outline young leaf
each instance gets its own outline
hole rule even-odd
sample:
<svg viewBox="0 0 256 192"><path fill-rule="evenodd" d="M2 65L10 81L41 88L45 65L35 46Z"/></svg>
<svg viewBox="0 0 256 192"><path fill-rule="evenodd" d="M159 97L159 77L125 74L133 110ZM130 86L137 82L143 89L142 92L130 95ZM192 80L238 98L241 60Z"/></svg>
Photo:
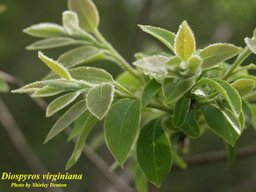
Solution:
<svg viewBox="0 0 256 192"><path fill-rule="evenodd" d="M105 117L109 110L113 101L114 95L114 86L110 84L101 84L101 85L94 87L91 88L88 92L86 96L86 104L89 111L96 117L100 120L101 120Z"/></svg>
<svg viewBox="0 0 256 192"><path fill-rule="evenodd" d="M77 13L78 17L79 17L80 27L89 32L95 32L95 31L98 27L100 20L97 8L96 7L92 0L68 0L68 5L69 9Z"/></svg>
<svg viewBox="0 0 256 192"><path fill-rule="evenodd" d="M9 91L9 86L4 80L0 79L0 93L5 93Z"/></svg>
<svg viewBox="0 0 256 192"><path fill-rule="evenodd" d="M145 86L143 90L141 98L142 98L142 106L145 107L148 105L151 100L157 93L160 89L161 88L161 84L160 84L153 79L149 81Z"/></svg>
<svg viewBox="0 0 256 192"><path fill-rule="evenodd" d="M32 97L49 97L57 95L63 92L65 90L57 89L59 88L54 88L49 86L45 86L45 87L39 89L35 91L32 95Z"/></svg>
<svg viewBox="0 0 256 192"><path fill-rule="evenodd" d="M226 82L222 80L218 79L214 79L202 78L198 83L198 85L207 84L215 88L218 92L229 104L233 112L238 116L242 110L242 104L241 99L238 92L230 85Z"/></svg>
<svg viewBox="0 0 256 192"><path fill-rule="evenodd" d="M41 40L38 41L32 44L27 47L25 47L29 50L41 50L55 48L61 47L74 45L78 45L85 44L85 42L83 41L78 41L70 38L64 37L56 37L54 38L49 38Z"/></svg>
<svg viewBox="0 0 256 192"><path fill-rule="evenodd" d="M222 138L228 143L232 146L234 146L241 133L239 129L238 131L226 118L226 117L220 110L213 106L207 105L202 108L205 119L210 129L217 135Z"/></svg>
<svg viewBox="0 0 256 192"><path fill-rule="evenodd" d="M49 87L60 89L71 90L75 90L85 88L85 87L83 87L79 84L73 81L66 80L62 79L51 79L53 80L48 80L42 81L44 85L51 86ZM88 88L90 87L88 86L86 87ZM82 85L85 86L87 85Z"/></svg>
<svg viewBox="0 0 256 192"><path fill-rule="evenodd" d="M234 45L225 43L221 44L222 43L217 43L208 46L200 51L199 55L200 55L203 60L202 68L209 68L219 63L227 60L235 56L241 52L241 48L238 47Z"/></svg>
<svg viewBox="0 0 256 192"><path fill-rule="evenodd" d="M90 114L84 120L84 121L81 127L80 126L81 132L76 143L74 150L69 160L68 161L65 169L67 170L71 168L78 160L81 155L82 152L84 148L86 139L91 131L93 127L94 127L97 122L97 119Z"/></svg>
<svg viewBox="0 0 256 192"><path fill-rule="evenodd" d="M191 98L183 97L177 101L174 108L173 119L173 125L176 127L181 127L184 123L187 117L188 112L189 112L191 100L189 99Z"/></svg>
<svg viewBox="0 0 256 192"><path fill-rule="evenodd" d="M240 95L240 96L244 96L253 90L255 86L255 81L250 79L238 79L238 80L232 83L231 85L237 90Z"/></svg>
<svg viewBox="0 0 256 192"><path fill-rule="evenodd" d="M196 46L195 38L193 32L186 21L183 21L183 22L180 26L178 31L176 35L175 42L175 53L186 61L191 57L195 50Z"/></svg>
<svg viewBox="0 0 256 192"><path fill-rule="evenodd" d="M185 122L180 128L180 130L188 136L192 138L196 138L200 136L200 128L198 123L193 112L189 112L185 120Z"/></svg>
<svg viewBox="0 0 256 192"><path fill-rule="evenodd" d="M18 89L10 91L13 93L28 93L36 91L39 89L41 89L45 85L43 81L38 81L31 83L24 86Z"/></svg>
<svg viewBox="0 0 256 192"><path fill-rule="evenodd" d="M72 78L68 70L61 64L46 56L41 52L40 53L39 51L38 56L41 60L42 61L55 73L61 77L67 80L71 80Z"/></svg>
<svg viewBox="0 0 256 192"><path fill-rule="evenodd" d="M146 25L139 25L140 28L145 32L151 35L160 41L165 45L171 50L174 51L174 44L175 34L167 30L163 29L159 27L157 27Z"/></svg>
<svg viewBox="0 0 256 192"><path fill-rule="evenodd" d="M84 100L80 101L74 105L66 112L59 118L50 131L47 136L44 142L45 143L47 142L57 135L73 123L79 116L86 111L86 105Z"/></svg>
<svg viewBox="0 0 256 192"><path fill-rule="evenodd" d="M105 137L106 143L110 151L119 164L122 166L127 158L132 146L136 139L139 128L141 116L141 104L139 100L129 99L122 99L113 104L106 118L104 123L105 133Z"/></svg>
<svg viewBox="0 0 256 192"><path fill-rule="evenodd" d="M80 68L71 69L70 71L71 75L74 79L86 81L86 82L94 84L108 83L112 83L113 81L113 77L107 72L105 70L93 67L78 67Z"/></svg>
<svg viewBox="0 0 256 192"><path fill-rule="evenodd" d="M99 60L101 60L105 58L104 55L104 51L91 46L83 46L71 50L61 55L58 60L61 63L66 67L69 68L84 64Z"/></svg>
<svg viewBox="0 0 256 192"><path fill-rule="evenodd" d="M27 34L35 37L46 38L50 38L63 36L67 36L67 35L63 27L57 24L53 23L41 23L39 24L33 25L23 30L23 32Z"/></svg>
<svg viewBox="0 0 256 192"><path fill-rule="evenodd" d="M124 72L117 76L116 81L117 82L122 85L130 89L130 90L137 91L141 85L141 82L132 75L127 71Z"/></svg>
<svg viewBox="0 0 256 192"><path fill-rule="evenodd" d="M46 113L46 117L49 117L56 113L70 104L80 95L80 92L70 92L72 93L68 93L57 98L50 103L47 108Z"/></svg>
<svg viewBox="0 0 256 192"><path fill-rule="evenodd" d="M195 83L195 82L194 78L189 78L181 80L167 79L165 80L162 88L166 103L169 104L179 99L180 98L187 92L192 88Z"/></svg>
<svg viewBox="0 0 256 192"><path fill-rule="evenodd" d="M150 182L151 182L159 188L163 179L167 175L170 170L172 162L172 154L171 145L167 136L163 130L160 121L154 120L144 126L140 133L137 144L137 159L140 166L143 172Z"/></svg>
<svg viewBox="0 0 256 192"><path fill-rule="evenodd" d="M245 42L248 47L251 51L252 53L256 54L256 40L254 39L249 38L245 38Z"/></svg>

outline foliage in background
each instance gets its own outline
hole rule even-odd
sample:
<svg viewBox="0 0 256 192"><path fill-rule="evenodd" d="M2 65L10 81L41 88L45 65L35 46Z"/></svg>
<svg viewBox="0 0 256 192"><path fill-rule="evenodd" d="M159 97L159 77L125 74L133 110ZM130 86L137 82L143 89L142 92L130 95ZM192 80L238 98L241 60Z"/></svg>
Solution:
<svg viewBox="0 0 256 192"><path fill-rule="evenodd" d="M66 46L77 46L54 60L39 52L39 57L52 71L47 77L42 80L30 84L13 92L23 93L32 92L32 97L42 97L59 96L48 105L46 117L52 116L64 108L68 108L55 124L49 133L45 141L47 142L73 123L73 130L69 139L77 137L77 143L73 153L67 164L67 169L73 166L79 158L88 135L98 121L104 121L104 131L106 143L110 151L121 167L129 157L135 160L137 170L135 175L141 178L141 171L146 178L159 187L163 179L169 173L173 160L178 165L184 167L181 157L183 150L177 147L179 141L185 138L199 138L206 130L210 130L222 139L228 146L229 154L233 154L235 144L245 128L249 126L252 122L255 106L251 102L255 100L255 77L248 72L256 67L252 64L240 66L251 53L256 53L255 32L252 38L245 38L246 47L242 48L229 44L213 44L201 49L196 48L195 36L186 21L181 24L177 34L158 27L139 25L142 30L160 41L168 48L168 52L153 55L135 54L134 68L130 66L116 50L105 39L98 30L100 20L98 12L92 1L88 0L68 0L69 11L64 11L62 25L51 23L45 23L34 25L23 31L29 34L43 39L27 47L31 50L41 50ZM106 71L98 68L81 66L98 60L106 60L116 63L125 71L115 79ZM230 65L226 61L236 56L235 62ZM142 179L135 179L136 182ZM136 186L146 186L138 184Z"/></svg>

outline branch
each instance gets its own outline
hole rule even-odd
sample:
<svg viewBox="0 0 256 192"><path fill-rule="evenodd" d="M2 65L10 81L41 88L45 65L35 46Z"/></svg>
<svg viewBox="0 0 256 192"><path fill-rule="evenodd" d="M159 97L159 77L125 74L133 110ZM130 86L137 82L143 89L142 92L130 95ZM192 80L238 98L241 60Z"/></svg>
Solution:
<svg viewBox="0 0 256 192"><path fill-rule="evenodd" d="M48 172L40 160L30 147L25 137L12 116L8 109L5 105L1 99L0 100L0 122L5 130L7 134L15 149L24 161L29 169L33 172L36 173L46 173ZM50 188L46 188L45 190L49 192L54 192L58 191L59 192L63 192L63 190L59 188L54 189Z"/></svg>

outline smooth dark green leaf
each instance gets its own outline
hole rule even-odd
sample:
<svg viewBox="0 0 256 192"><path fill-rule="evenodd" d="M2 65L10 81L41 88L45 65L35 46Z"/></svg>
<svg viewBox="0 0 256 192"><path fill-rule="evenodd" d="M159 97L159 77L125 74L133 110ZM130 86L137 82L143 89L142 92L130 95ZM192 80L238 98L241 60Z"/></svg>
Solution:
<svg viewBox="0 0 256 192"><path fill-rule="evenodd" d="M234 146L241 133L240 129L236 128L236 126L231 124L231 120L226 119L229 118L223 114L220 110L213 106L207 105L202 108L205 119L210 129L217 135L222 138L228 143L232 146Z"/></svg>
<svg viewBox="0 0 256 192"><path fill-rule="evenodd" d="M170 49L170 50L174 51L174 44L175 34L165 29L159 28L161 27L157 27L146 25L139 25L140 28L145 32L151 35L160 41Z"/></svg>
<svg viewBox="0 0 256 192"><path fill-rule="evenodd" d="M56 48L61 47L75 45L80 45L85 44L85 42L76 40L70 38L64 37L57 37L55 38L51 38L40 40L32 44L27 47L25 47L29 50L40 50Z"/></svg>
<svg viewBox="0 0 256 192"><path fill-rule="evenodd" d="M57 95L63 92L63 91L65 91L60 89L47 86L44 87L39 89L35 91L32 95L32 97L49 97Z"/></svg>
<svg viewBox="0 0 256 192"><path fill-rule="evenodd" d="M74 79L86 81L86 82L94 84L108 83L112 83L113 81L113 77L106 71L105 70L93 67L78 67L80 68L71 69L70 71L71 75Z"/></svg>
<svg viewBox="0 0 256 192"><path fill-rule="evenodd" d="M84 29L85 31L94 32L98 27L100 20L99 14L95 5L92 0L68 0L68 5L69 9L77 13L77 14L79 18L80 27Z"/></svg>
<svg viewBox="0 0 256 192"><path fill-rule="evenodd" d="M175 38L175 51L176 55L181 57L182 58L186 61L191 57L194 52L196 48L196 44L195 39L193 32L190 27L186 21L183 21L181 25L180 26Z"/></svg>
<svg viewBox="0 0 256 192"><path fill-rule="evenodd" d="M63 54L59 57L58 61L64 65L64 66L69 68L84 64L99 60L101 60L105 58L104 55L104 51L91 46L83 46L71 50Z"/></svg>
<svg viewBox="0 0 256 192"><path fill-rule="evenodd" d="M252 53L256 54L256 40L254 39L249 38L245 38L245 42L248 47L251 51Z"/></svg>
<svg viewBox="0 0 256 192"><path fill-rule="evenodd" d="M113 104L106 118L104 123L105 131L105 139L108 147L110 151L119 164L122 166L128 157L130 150L136 139L139 129L140 122L141 116L141 104L139 100L129 99L122 99Z"/></svg>
<svg viewBox="0 0 256 192"><path fill-rule="evenodd" d="M169 79L165 79L164 84L162 88L163 88L163 92L165 99L166 103L169 104L179 99L180 98L187 92L192 88L195 83L195 82L194 78L189 78L181 80Z"/></svg>
<svg viewBox="0 0 256 192"><path fill-rule="evenodd" d="M50 103L47 108L46 113L46 117L49 117L53 115L70 104L80 95L80 92L70 92L72 93L68 93L57 98Z"/></svg>
<svg viewBox="0 0 256 192"><path fill-rule="evenodd" d="M161 84L160 84L154 79L153 79L149 81L145 86L143 90L141 98L142 98L142 106L145 107L149 104L151 100L157 93L160 89L161 88Z"/></svg>
<svg viewBox="0 0 256 192"><path fill-rule="evenodd" d="M183 97L179 99L176 103L174 108L173 117L173 125L176 127L181 127L184 123L185 121L190 108L191 99L187 97Z"/></svg>
<svg viewBox="0 0 256 192"><path fill-rule="evenodd" d="M81 116L81 114L85 112L86 110L86 104L84 100L82 100L74 105L66 112L59 118L50 131L47 136L44 143L48 142L50 140L61 132L73 123L77 118Z"/></svg>
<svg viewBox="0 0 256 192"><path fill-rule="evenodd" d="M35 37L46 38L50 38L63 36L67 36L67 35L63 27L57 24L53 23L41 23L39 24L33 25L23 30L23 32L27 34Z"/></svg>
<svg viewBox="0 0 256 192"><path fill-rule="evenodd" d="M241 52L241 48L238 47L234 45L225 43L221 44L222 43L216 43L218 44L213 44L208 46L200 51L199 55L202 57L203 61L202 67L204 68L208 68L213 66L219 63L227 60L235 56Z"/></svg>
<svg viewBox="0 0 256 192"><path fill-rule="evenodd" d="M172 161L172 154L171 145L167 136L163 130L160 121L154 120L144 126L140 133L137 144L137 159L140 166L143 172L150 182L151 182L159 188L163 179L169 172L171 167Z"/></svg>
<svg viewBox="0 0 256 192"><path fill-rule="evenodd" d="M46 56L41 52L40 53L39 51L38 56L41 60L43 62L55 73L61 77L67 80L71 80L72 78L68 70L61 64Z"/></svg>
<svg viewBox="0 0 256 192"><path fill-rule="evenodd" d="M200 128L195 116L192 110L191 112L189 112L185 120L185 123L180 128L180 130L188 136L192 138L196 138L200 136Z"/></svg>
<svg viewBox="0 0 256 192"><path fill-rule="evenodd" d="M109 110L113 101L114 95L114 86L110 84L101 84L101 85L94 87L91 88L88 92L86 96L86 104L89 111L96 117L100 120L101 120L105 117Z"/></svg>
<svg viewBox="0 0 256 192"><path fill-rule="evenodd" d="M84 118L83 117L83 122L80 126L81 133L80 133L77 141L73 152L70 158L67 163L66 168L66 170L70 169L78 160L81 155L82 152L84 148L86 139L91 131L93 127L94 127L97 122L97 120L93 115L89 114Z"/></svg>
<svg viewBox="0 0 256 192"><path fill-rule="evenodd" d="M253 90L255 86L255 80L247 79L238 79L238 80L232 83L231 85L237 90L241 97L242 96L243 96L247 94Z"/></svg>
<svg viewBox="0 0 256 192"><path fill-rule="evenodd" d="M4 80L0 79L0 91L1 93L5 93L9 91L9 86Z"/></svg>

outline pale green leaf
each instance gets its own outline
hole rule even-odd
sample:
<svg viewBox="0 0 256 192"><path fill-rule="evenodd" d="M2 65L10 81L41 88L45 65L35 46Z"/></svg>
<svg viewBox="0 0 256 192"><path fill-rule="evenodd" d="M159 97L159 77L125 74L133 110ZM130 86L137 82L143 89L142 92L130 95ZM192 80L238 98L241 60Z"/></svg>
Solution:
<svg viewBox="0 0 256 192"><path fill-rule="evenodd" d="M101 85L93 87L89 90L86 96L86 104L89 111L96 117L100 120L101 120L105 117L109 110L113 101L114 95L114 86L110 84L101 84Z"/></svg>
<svg viewBox="0 0 256 192"><path fill-rule="evenodd" d="M234 146L241 133L241 132L232 126L233 125L229 123L231 122L227 120L226 117L220 110L213 106L207 105L202 108L205 119L210 129L217 135L222 138L228 143L232 146Z"/></svg>
<svg viewBox="0 0 256 192"><path fill-rule="evenodd" d="M100 21L100 19L98 11L95 5L92 0L68 0L68 5L69 9L77 13L77 14L79 18L80 27L86 31L93 32L97 29Z"/></svg>
<svg viewBox="0 0 256 192"><path fill-rule="evenodd" d="M244 96L249 93L254 89L255 85L255 81L250 79L246 79L242 78L244 79L239 79L231 84L238 92L241 95L239 96Z"/></svg>
<svg viewBox="0 0 256 192"><path fill-rule="evenodd" d="M67 80L71 80L72 78L68 70L60 63L46 56L41 52L40 53L39 51L38 56L41 60L42 61L55 73L61 77Z"/></svg>
<svg viewBox="0 0 256 192"><path fill-rule="evenodd" d="M200 51L199 55L200 55L203 60L202 68L208 68L227 60L235 56L241 52L241 48L238 47L234 45L225 43L217 43L208 46Z"/></svg>
<svg viewBox="0 0 256 192"><path fill-rule="evenodd" d="M44 143L45 143L52 139L53 138L68 127L69 126L79 117L82 116L80 115L86 111L86 104L84 100L83 100L81 101L80 101L71 107L59 118L50 131L47 136Z"/></svg>
<svg viewBox="0 0 256 192"><path fill-rule="evenodd" d="M192 88L195 83L195 82L194 78L188 78L180 80L174 79L166 79L164 82L163 87L162 85L163 92L165 99L166 103L169 104L179 99L180 98L187 92Z"/></svg>
<svg viewBox="0 0 256 192"><path fill-rule="evenodd" d="M148 179L151 182L159 188L163 179L169 172L171 167L172 161L172 153L171 144L168 137L162 129L160 121L154 120L144 126L140 133L137 144L137 159L140 166L144 174Z"/></svg>
<svg viewBox="0 0 256 192"><path fill-rule="evenodd" d="M18 89L10 91L13 93L28 93L36 91L44 87L44 85L45 85L43 81L38 81L31 83L24 86Z"/></svg>
<svg viewBox="0 0 256 192"><path fill-rule="evenodd" d="M141 82L130 73L127 71L124 72L117 76L116 81L120 84L130 89L131 90L137 91L140 87L141 86Z"/></svg>
<svg viewBox="0 0 256 192"><path fill-rule="evenodd" d="M9 86L4 80L0 79L0 93L5 93L9 91Z"/></svg>
<svg viewBox="0 0 256 192"><path fill-rule="evenodd" d="M245 38L245 42L248 47L251 51L252 53L256 54L256 40L254 39L249 38Z"/></svg>
<svg viewBox="0 0 256 192"><path fill-rule="evenodd" d="M97 120L93 115L89 114L83 119L83 123L80 126L81 133L80 133L77 141L73 152L69 160L68 161L65 169L67 170L71 168L78 160L81 155L82 152L84 148L86 139L97 122Z"/></svg>
<svg viewBox="0 0 256 192"><path fill-rule="evenodd" d="M142 106L145 107L149 104L152 99L159 91L161 87L161 84L160 84L153 79L149 81L145 86L143 90L141 98L142 102Z"/></svg>
<svg viewBox="0 0 256 192"><path fill-rule="evenodd" d="M76 40L66 37L57 37L55 38L51 38L40 40L32 44L27 47L25 47L29 50L41 50L55 48L67 46L76 45L82 45L86 43L84 41L80 41Z"/></svg>
<svg viewBox="0 0 256 192"><path fill-rule="evenodd" d="M187 117L187 115L189 111L190 107L191 99L186 97L183 97L179 99L176 103L174 108L173 117L173 125L176 127L180 127L184 124Z"/></svg>
<svg viewBox="0 0 256 192"><path fill-rule="evenodd" d="M84 88L89 88L89 86L84 84L83 85L78 82L71 81L62 79L50 79L52 80L48 80L42 81L44 85L45 85L55 88L59 89L72 90L76 90Z"/></svg>
<svg viewBox="0 0 256 192"><path fill-rule="evenodd" d="M74 101L75 101L75 100L80 94L80 92L70 92L72 93L68 93L57 98L50 103L47 108L46 113L46 117L49 117L53 115L62 109L66 107Z"/></svg>
<svg viewBox="0 0 256 192"><path fill-rule="evenodd" d="M86 81L86 82L94 84L108 83L112 83L113 81L113 77L106 71L102 69L93 67L78 67L80 68L71 69L70 71L71 75L74 79Z"/></svg>
<svg viewBox="0 0 256 192"><path fill-rule="evenodd" d="M174 51L174 44L175 34L167 30L163 29L159 27L157 27L146 25L139 25L140 28L145 32L149 34L154 37L160 41L170 49L170 50Z"/></svg>
<svg viewBox="0 0 256 192"><path fill-rule="evenodd" d="M99 60L103 60L105 58L104 53L104 51L91 46L83 46L71 50L63 54L59 57L58 61L64 65L64 66L69 68L84 64Z"/></svg>
<svg viewBox="0 0 256 192"><path fill-rule="evenodd" d="M113 104L106 118L104 123L105 133L105 137L106 143L110 151L119 164L122 166L127 158L132 147L136 139L139 129L140 122L141 116L141 104L139 100L131 99L122 99Z"/></svg>
<svg viewBox="0 0 256 192"><path fill-rule="evenodd" d="M67 36L67 35L63 27L57 24L53 23L42 23L34 25L33 25L23 30L23 32L27 34L35 37L46 38L51 38L56 37Z"/></svg>
<svg viewBox="0 0 256 192"><path fill-rule="evenodd" d="M196 44L195 39L193 32L190 27L186 21L183 21L179 28L179 29L176 35L175 42L175 53L186 61L191 57L194 52L196 48Z"/></svg>
<svg viewBox="0 0 256 192"><path fill-rule="evenodd" d="M32 95L32 97L49 97L57 95L63 92L65 90L57 89L59 88L54 88L49 86L45 86L45 87L39 89L35 91Z"/></svg>
<svg viewBox="0 0 256 192"><path fill-rule="evenodd" d="M252 113L252 125L255 130L256 130L256 104L250 104L250 109Z"/></svg>

